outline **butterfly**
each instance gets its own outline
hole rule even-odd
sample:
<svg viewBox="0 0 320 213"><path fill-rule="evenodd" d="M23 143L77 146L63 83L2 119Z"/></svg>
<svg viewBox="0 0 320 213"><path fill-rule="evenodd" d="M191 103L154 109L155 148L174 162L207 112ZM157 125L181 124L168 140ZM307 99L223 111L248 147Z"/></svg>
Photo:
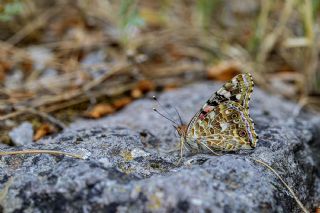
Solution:
<svg viewBox="0 0 320 213"><path fill-rule="evenodd" d="M258 136L255 131L253 121L249 114L249 103L251 94L252 94L254 85L252 77L250 73L236 75L228 82L223 85L219 90L214 93L194 116L188 124L189 125L176 125L175 127L180 137L180 147L181 159L183 154L183 149L185 146L197 151L209 150L215 154L214 150L225 151L236 151L242 149L254 149L258 140ZM159 113L155 108L154 110ZM163 117L168 118L161 114ZM175 123L171 118L170 120Z"/></svg>

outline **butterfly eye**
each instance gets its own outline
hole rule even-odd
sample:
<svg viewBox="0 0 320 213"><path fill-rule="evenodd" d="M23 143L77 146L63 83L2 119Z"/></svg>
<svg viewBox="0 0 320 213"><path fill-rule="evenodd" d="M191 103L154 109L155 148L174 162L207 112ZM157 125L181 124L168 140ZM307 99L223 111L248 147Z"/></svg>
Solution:
<svg viewBox="0 0 320 213"><path fill-rule="evenodd" d="M238 132L239 136L244 137L248 134L243 130L239 130Z"/></svg>

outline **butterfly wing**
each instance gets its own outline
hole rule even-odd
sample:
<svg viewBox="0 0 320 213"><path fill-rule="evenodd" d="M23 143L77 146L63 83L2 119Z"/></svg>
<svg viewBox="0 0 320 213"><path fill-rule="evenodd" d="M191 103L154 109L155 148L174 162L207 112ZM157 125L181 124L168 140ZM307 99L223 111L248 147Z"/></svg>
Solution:
<svg viewBox="0 0 320 213"><path fill-rule="evenodd" d="M257 138L254 128L253 122L249 115L249 104L250 96L253 90L253 81L251 76L248 72L247 74L240 74L236 76L230 81L223 85L218 91L214 93L200 110L191 120L188 126L186 134L187 138L187 143L191 146L193 146L205 143L205 145L215 149L224 150L233 150L254 148L256 146Z"/></svg>
<svg viewBox="0 0 320 213"><path fill-rule="evenodd" d="M203 110L205 111L206 106L210 107L210 106L214 107L217 106L222 103L230 100L240 104L245 110L249 110L249 103L250 97L252 93L254 85L252 77L250 73L245 73L247 74L240 74L231 79L232 80L226 83L208 99L207 103L203 106Z"/></svg>
<svg viewBox="0 0 320 213"><path fill-rule="evenodd" d="M226 101L233 101L239 103L247 112L249 108L249 103L250 97L252 93L254 85L252 77L250 73L240 74L236 76L226 83L208 99L206 103L202 107L199 112L197 112L191 120L188 125L187 132L191 127L197 119L203 120L206 115L207 114L220 104Z"/></svg>

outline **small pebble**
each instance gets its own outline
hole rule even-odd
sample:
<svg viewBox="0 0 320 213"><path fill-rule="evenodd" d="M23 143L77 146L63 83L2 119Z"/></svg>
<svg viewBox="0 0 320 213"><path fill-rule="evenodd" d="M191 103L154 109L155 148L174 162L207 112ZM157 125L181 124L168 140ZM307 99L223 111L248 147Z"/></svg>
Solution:
<svg viewBox="0 0 320 213"><path fill-rule="evenodd" d="M28 122L23 122L23 123L9 132L9 135L15 146L21 146L33 143L33 136L34 132L33 131L32 124Z"/></svg>

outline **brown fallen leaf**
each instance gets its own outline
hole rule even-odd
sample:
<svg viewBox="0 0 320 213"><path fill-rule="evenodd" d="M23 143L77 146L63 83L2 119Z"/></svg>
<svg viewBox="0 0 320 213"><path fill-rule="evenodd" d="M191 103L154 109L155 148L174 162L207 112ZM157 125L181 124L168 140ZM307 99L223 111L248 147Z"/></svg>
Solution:
<svg viewBox="0 0 320 213"><path fill-rule="evenodd" d="M156 86L155 85L152 81L148 80L142 80L138 82L135 88L131 90L131 97L136 98L134 99L142 97L143 95L144 94L150 91L155 89Z"/></svg>
<svg viewBox="0 0 320 213"><path fill-rule="evenodd" d="M0 60L0 82L4 80L6 76L6 75L12 67L12 64L8 63L10 62Z"/></svg>
<svg viewBox="0 0 320 213"><path fill-rule="evenodd" d="M21 66L25 72L26 71L28 73L30 73L32 71L33 67L33 61L29 59L25 59L25 60L21 62Z"/></svg>
<svg viewBox="0 0 320 213"><path fill-rule="evenodd" d="M4 81L6 76L5 72L2 71L0 66L0 82Z"/></svg>
<svg viewBox="0 0 320 213"><path fill-rule="evenodd" d="M92 118L96 118L94 119L100 118L105 115L113 113L115 110L115 108L109 104L105 103L101 103L94 106L89 112L85 113L85 116Z"/></svg>
<svg viewBox="0 0 320 213"><path fill-rule="evenodd" d="M164 91L171 91L178 88L178 85L175 83L171 83L164 86Z"/></svg>
<svg viewBox="0 0 320 213"><path fill-rule="evenodd" d="M122 97L124 98L117 99L117 100L113 102L113 105L114 109L118 110L124 107L133 101L132 100L130 97Z"/></svg>
<svg viewBox="0 0 320 213"><path fill-rule="evenodd" d="M236 75L241 73L241 65L239 62L235 61L223 61L216 65L209 67L207 71L207 75L208 79L218 80L221 81L225 81L229 80Z"/></svg>
<svg viewBox="0 0 320 213"><path fill-rule="evenodd" d="M50 134L54 132L55 132L55 127L50 124L46 123L44 123L40 125L39 128L37 128L35 133L32 140L37 141L45 136Z"/></svg>
<svg viewBox="0 0 320 213"><path fill-rule="evenodd" d="M141 92L145 93L151 91L155 89L155 85L154 82L153 82L149 80L142 80L140 81L139 81L137 85L137 89L141 90Z"/></svg>
<svg viewBox="0 0 320 213"><path fill-rule="evenodd" d="M135 99L139 98L143 96L143 94L141 90L137 88L136 88L132 90L131 93L131 97L135 98Z"/></svg>

